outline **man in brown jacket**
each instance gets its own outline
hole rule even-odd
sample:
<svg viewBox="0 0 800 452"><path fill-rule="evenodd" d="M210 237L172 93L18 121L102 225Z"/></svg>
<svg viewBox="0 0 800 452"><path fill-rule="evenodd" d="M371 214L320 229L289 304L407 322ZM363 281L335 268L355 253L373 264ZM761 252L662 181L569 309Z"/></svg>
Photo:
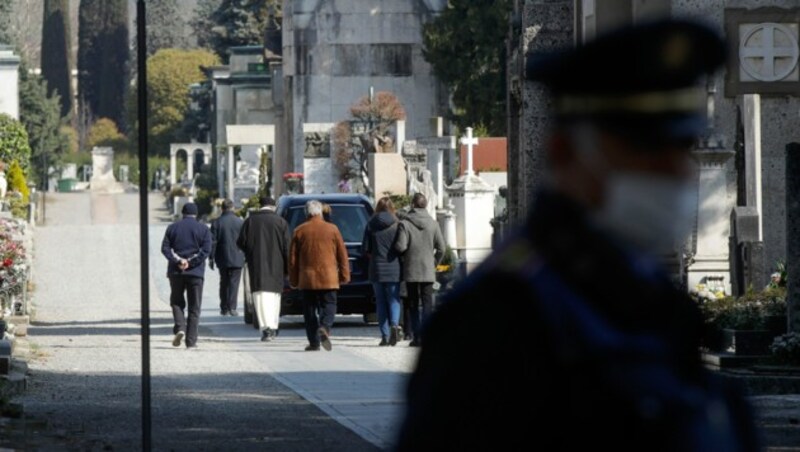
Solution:
<svg viewBox="0 0 800 452"><path fill-rule="evenodd" d="M323 220L323 206L319 201L311 200L306 205L306 213L308 220L295 228L290 247L289 272L290 285L301 290L306 331L309 344L304 350L309 351L319 351L321 346L327 350L331 350L330 334L337 308L337 292L341 284L347 284L350 279L348 255L342 236L337 226Z"/></svg>

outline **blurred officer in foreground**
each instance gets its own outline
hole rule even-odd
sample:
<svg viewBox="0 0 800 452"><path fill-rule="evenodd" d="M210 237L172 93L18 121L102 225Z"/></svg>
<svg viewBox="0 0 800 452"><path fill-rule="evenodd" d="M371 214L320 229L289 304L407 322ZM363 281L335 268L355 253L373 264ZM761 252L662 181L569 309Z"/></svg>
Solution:
<svg viewBox="0 0 800 452"><path fill-rule="evenodd" d="M674 20L633 26L610 33L582 47L547 56L530 56L526 76L548 87L553 97L553 126L548 140L549 176L522 228L446 297L423 333L426 338L407 390L408 409L398 440L398 450L520 450L757 451L759 442L751 410L739 388L716 378L701 362L699 347L702 322L695 304L672 284L657 259L685 237L693 216L691 181L695 174L690 148L705 128L703 77L722 66L725 48L718 34L696 23Z"/></svg>

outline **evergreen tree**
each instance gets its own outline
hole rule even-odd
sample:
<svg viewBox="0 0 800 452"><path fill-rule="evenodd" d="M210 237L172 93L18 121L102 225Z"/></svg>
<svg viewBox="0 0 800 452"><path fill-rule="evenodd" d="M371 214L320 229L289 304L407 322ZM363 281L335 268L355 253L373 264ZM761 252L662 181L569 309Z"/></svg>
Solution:
<svg viewBox="0 0 800 452"><path fill-rule="evenodd" d="M79 53L78 58L79 80L79 91L82 101L82 108L89 108L92 117L109 117L124 130L125 95L130 79L128 68L130 57L130 50L128 26L128 6L126 0L81 0L79 12Z"/></svg>
<svg viewBox="0 0 800 452"><path fill-rule="evenodd" d="M21 122L4 113L0 113L0 161L7 165L11 162L16 161L22 166L23 170L27 169L29 164L31 152L27 132Z"/></svg>
<svg viewBox="0 0 800 452"><path fill-rule="evenodd" d="M472 127L486 130L492 136L506 136L506 79L505 42L511 5L511 0L449 0L447 8L434 20L425 25L423 32L424 57L432 65L435 75L450 88L456 110L450 113L459 128Z"/></svg>
<svg viewBox="0 0 800 452"><path fill-rule="evenodd" d="M197 40L197 46L213 50L211 43L212 37L212 28L216 25L212 19L214 12L220 7L222 0L199 0L194 11L194 16L190 22L193 33Z"/></svg>
<svg viewBox="0 0 800 452"><path fill-rule="evenodd" d="M191 24L197 36L199 45L214 50L226 63L229 55L229 48L234 46L259 45L263 43L263 35L270 17L274 16L279 23L282 16L282 0L200 0L195 11L196 15Z"/></svg>
<svg viewBox="0 0 800 452"><path fill-rule="evenodd" d="M0 0L0 45L4 44L8 45L12 44L11 28L12 6L12 0Z"/></svg>
<svg viewBox="0 0 800 452"><path fill-rule="evenodd" d="M147 33L147 53L149 57L155 54L158 50L170 48L184 48L188 47L188 41L185 35L185 24L184 20L181 16L178 0L149 0L147 3L146 13Z"/></svg>
<svg viewBox="0 0 800 452"><path fill-rule="evenodd" d="M48 95L57 92L60 97L60 113L62 117L70 115L72 108L73 95L71 81L70 35L69 14L69 0L45 0L42 31L41 70L48 87Z"/></svg>
<svg viewBox="0 0 800 452"><path fill-rule="evenodd" d="M62 121L60 96L55 92L48 94L47 84L42 77L29 72L25 64L20 66L20 121L27 132L31 152L30 157L30 163L34 174L41 184L46 182L48 168L58 163L60 156L69 148L68 137L61 131Z"/></svg>

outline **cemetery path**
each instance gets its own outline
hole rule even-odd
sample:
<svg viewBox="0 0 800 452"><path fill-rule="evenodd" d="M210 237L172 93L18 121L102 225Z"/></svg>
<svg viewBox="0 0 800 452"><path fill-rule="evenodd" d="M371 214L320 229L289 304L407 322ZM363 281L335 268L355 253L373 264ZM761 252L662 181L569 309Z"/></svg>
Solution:
<svg viewBox="0 0 800 452"><path fill-rule="evenodd" d="M218 316L216 294L218 273L207 272L198 352L170 346L172 323L164 261L157 250L168 220L160 194L150 196L152 432L154 450L284 450L365 451L388 447L402 407L400 391L417 355L409 347L377 347L375 326L364 326L359 318L340 318L334 329L335 352L310 355L300 351L305 344L301 318L283 317L281 336L267 347L257 340L257 332L237 318ZM106 196L83 193L49 194L46 224L36 229L33 316L28 338L30 375L28 391L20 397L27 417L48 422L47 434L29 435L21 450L141 450L141 352L140 331L138 195L132 194ZM754 401L770 450L800 450L800 399L796 396L755 396Z"/></svg>
<svg viewBox="0 0 800 452"><path fill-rule="evenodd" d="M33 316L28 338L31 358L28 363L31 373L28 389L20 398L28 418L46 420L54 433L52 448L79 450L141 450L141 373L138 195L95 196L85 193L48 194L47 223L36 229ZM243 339L215 337L201 316L201 350L195 351L170 347L172 316L158 285L165 275L152 271L151 308L152 437L154 450L290 450L365 451L378 449L270 375L257 355L239 346ZM150 196L151 218L164 217L160 195ZM160 241L164 224L151 226L151 241ZM207 282L206 300L215 292L216 284ZM253 328L248 329L247 341L255 343ZM45 439L29 438L34 446ZM207 310L217 306L205 302ZM245 329L238 319L236 328Z"/></svg>

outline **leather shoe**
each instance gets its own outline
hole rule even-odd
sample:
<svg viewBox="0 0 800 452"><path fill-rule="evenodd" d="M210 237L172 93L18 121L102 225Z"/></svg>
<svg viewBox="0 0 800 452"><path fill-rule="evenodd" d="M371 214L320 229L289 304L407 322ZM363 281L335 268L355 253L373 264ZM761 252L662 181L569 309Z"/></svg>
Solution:
<svg viewBox="0 0 800 452"><path fill-rule="evenodd" d="M320 351L320 346L318 345L309 345L305 347L305 351Z"/></svg>
<svg viewBox="0 0 800 452"><path fill-rule="evenodd" d="M389 344L389 342L384 338L383 338L378 345L381 346L388 346Z"/></svg>
<svg viewBox="0 0 800 452"><path fill-rule="evenodd" d="M271 330L268 328L264 330L262 330L262 334L261 341L264 342L268 342L272 340L272 337Z"/></svg>
<svg viewBox="0 0 800 452"><path fill-rule="evenodd" d="M318 332L320 339L321 346L327 351L331 351L332 345L330 339L330 334L325 327L319 327Z"/></svg>
<svg viewBox="0 0 800 452"><path fill-rule="evenodd" d="M233 316L237 316L239 315L237 310L230 310L228 314L228 315Z"/></svg>

